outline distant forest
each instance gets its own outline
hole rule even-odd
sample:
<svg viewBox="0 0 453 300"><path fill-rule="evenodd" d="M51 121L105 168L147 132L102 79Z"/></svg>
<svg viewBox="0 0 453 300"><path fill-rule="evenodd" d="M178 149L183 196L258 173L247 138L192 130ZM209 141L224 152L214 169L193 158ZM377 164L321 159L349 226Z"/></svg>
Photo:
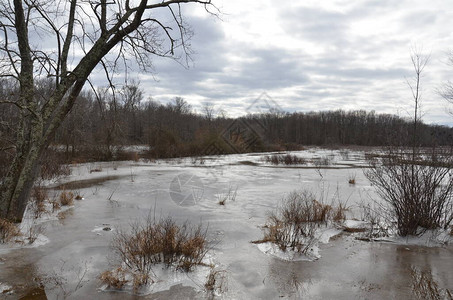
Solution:
<svg viewBox="0 0 453 300"><path fill-rule="evenodd" d="M202 112L195 113L189 103L179 96L166 105L150 100L144 101L141 89L135 84L122 89L115 94L102 90L83 92L54 138L53 149L57 146L68 161L78 161L124 159L129 159L131 154L124 150L128 145L147 145L150 149L142 154L149 158L162 158L243 152L295 150L305 145L330 146L356 145L361 146L410 145L414 121L389 114L378 114L361 110L355 111L336 110L332 111L286 113L282 112L273 112L250 115L234 119L216 113L213 106L205 106ZM452 145L453 129L445 126L431 125L421 123L417 126L419 146L441 146ZM16 124L21 121L18 118L18 109L14 104L8 105L0 105L0 148L7 149L9 145L14 145ZM36 97L46 98L52 91L52 84L43 82L37 92ZM14 88L3 83L0 93L3 98L14 97Z"/></svg>

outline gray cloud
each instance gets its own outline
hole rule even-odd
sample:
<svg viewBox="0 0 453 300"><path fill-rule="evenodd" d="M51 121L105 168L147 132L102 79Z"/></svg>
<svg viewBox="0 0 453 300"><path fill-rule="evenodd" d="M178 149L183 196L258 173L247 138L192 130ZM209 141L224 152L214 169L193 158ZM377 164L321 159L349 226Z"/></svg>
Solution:
<svg viewBox="0 0 453 300"><path fill-rule="evenodd" d="M212 18L197 17L189 14L188 21L196 33L190 43L195 51L193 63L188 70L171 60L156 58L154 62L157 82L149 76L138 75L146 92L157 100L167 101L172 95L183 96L197 108L204 102L209 102L223 108L233 114L240 113L247 104L266 90L284 109L305 111L329 109L364 109L387 113L403 113L411 108L410 93L404 79L412 76L412 67L410 61L410 48L421 37L420 43L431 45L429 49L434 57L427 69L427 76L423 78L426 89L425 106L431 108L425 119L430 122L438 120L445 123L446 118L434 103L440 100L434 91L447 72L441 56L453 43L453 39L448 32L453 24L453 19L445 12L453 9L453 5L445 0L437 0L431 5L421 0L414 1L371 0L358 2L344 1L340 9L332 9L318 5L281 8L281 3L268 2L275 6L275 16L287 39L285 44L278 44L272 40L276 36L271 36L265 46L250 40L240 39L224 30L231 25L238 25L246 34L258 19L252 19L255 12L249 11L246 17L232 15L229 22L216 21ZM354 28L371 20L374 26L357 33ZM299 47L292 47L291 40L298 43Z"/></svg>

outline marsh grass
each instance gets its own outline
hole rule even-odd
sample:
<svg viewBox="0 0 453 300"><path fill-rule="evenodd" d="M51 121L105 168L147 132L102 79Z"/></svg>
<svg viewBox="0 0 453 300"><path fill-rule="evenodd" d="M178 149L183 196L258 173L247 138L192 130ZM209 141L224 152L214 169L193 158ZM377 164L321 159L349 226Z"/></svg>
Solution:
<svg viewBox="0 0 453 300"><path fill-rule="evenodd" d="M263 243L270 242L275 244L283 251L290 250L305 254L316 242L315 234L318 227L324 225L331 221L335 221L344 220L344 212L346 208L344 204L339 207L332 207L331 205L325 204L316 200L313 194L307 191L300 192L292 192L281 204L275 211L269 213L266 224L264 227L264 236L262 240L255 241L252 243Z"/></svg>
<svg viewBox="0 0 453 300"><path fill-rule="evenodd" d="M59 200L61 205L64 206L69 206L73 205L74 201L74 194L71 192L63 191L60 193Z"/></svg>
<svg viewBox="0 0 453 300"><path fill-rule="evenodd" d="M152 281L153 268L157 265L162 264L167 268L171 268L186 272L192 271L195 266L204 265L203 260L208 251L207 230L201 225L197 226L193 226L187 223L179 225L170 217L163 219L156 220L149 217L144 221L138 221L131 224L130 231L117 230L112 243L112 248L119 259L123 268L111 271L104 272L100 280L116 288L119 284L124 285L124 273L132 273L134 290Z"/></svg>

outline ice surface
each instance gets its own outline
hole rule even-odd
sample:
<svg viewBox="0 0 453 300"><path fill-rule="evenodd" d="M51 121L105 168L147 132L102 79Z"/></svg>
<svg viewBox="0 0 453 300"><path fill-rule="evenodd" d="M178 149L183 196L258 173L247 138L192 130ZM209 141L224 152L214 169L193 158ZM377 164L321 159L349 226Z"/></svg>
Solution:
<svg viewBox="0 0 453 300"><path fill-rule="evenodd" d="M363 174L362 169L366 164L363 151L351 151L346 155L339 150L310 148L292 153L307 159L307 165L274 166L264 162L263 157L272 153L205 157L203 165L189 158L156 161L91 163L75 165L71 175L49 185L55 187L74 182L75 191L84 197L83 201L75 201L73 208L66 208L65 219L58 219L55 214L45 215L43 220L26 220L24 224L44 225L45 229L35 242L38 248L24 248L20 245L14 245L14 251L0 252L5 261L0 270L0 281L12 286L21 280L13 274L21 274L24 268L32 266L36 278L56 273L66 280L64 287L74 299L136 299L131 293L99 292L100 284L97 278L102 272L112 269L118 262L111 249L111 241L117 229L128 229L131 222L141 218L170 216L178 222L202 223L208 226L212 262L225 270L229 288L222 297L226 299L273 299L282 298L335 299L368 298L384 299L395 298L412 298L409 286L410 274L404 271L411 265L435 270L441 286L451 285L453 278L452 245L428 247L427 236L423 242L395 241L391 243L368 243L355 240L353 234L331 239L342 231L333 225L318 232L318 243L307 258L282 252L272 244L255 245L250 242L262 238L262 229L269 211L275 210L281 200L294 190L307 189L328 204L347 200L348 211L345 226L363 226L355 219L360 219L359 205L378 199L373 188ZM201 269L189 275L168 270L158 270L159 281L148 292L161 299L206 298L202 287L209 268ZM322 171L322 178L311 162L314 158L330 156L334 163ZM231 186L238 189L235 201L227 201L225 205L218 205L219 194L225 194ZM63 298L62 290L47 282L46 292L51 299ZM178 202L181 196L194 200L185 206ZM350 185L347 180L350 174L356 175L356 185ZM80 274L84 274L82 287L77 287ZM183 184L186 177L199 179ZM446 232L440 239L448 238ZM113 230L103 230L106 226ZM95 169L100 172L89 172Z"/></svg>

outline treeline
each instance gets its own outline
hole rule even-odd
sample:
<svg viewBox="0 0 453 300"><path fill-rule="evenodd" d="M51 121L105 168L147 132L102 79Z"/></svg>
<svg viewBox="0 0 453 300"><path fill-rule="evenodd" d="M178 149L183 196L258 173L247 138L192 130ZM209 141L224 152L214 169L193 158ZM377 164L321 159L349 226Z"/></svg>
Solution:
<svg viewBox="0 0 453 300"><path fill-rule="evenodd" d="M55 136L52 148L63 154L66 161L73 161L131 159L134 154L126 148L130 145L146 145L150 148L141 155L151 158L177 157L227 153L284 150L295 150L304 145L333 146L351 145L370 146L381 146L394 144L403 145L410 145L413 127L411 120L388 114L377 114L373 112L340 110L319 112L297 113L272 112L245 116L240 118L228 118L222 113L218 114L213 106L206 105L201 112L195 112L187 101L179 97L166 104L161 104L150 99L145 101L143 92L138 85L133 84L115 92L101 89L83 92ZM13 104L1 104L0 109L0 147L5 158L5 151L14 151L15 129L20 121L18 111L20 106ZM453 128L419 123L417 127L417 142L421 146L437 145L439 146L452 145ZM14 87L4 80L0 86L0 96L13 102L17 101ZM51 96L53 85L49 82L42 82L37 88L36 96L45 99Z"/></svg>

